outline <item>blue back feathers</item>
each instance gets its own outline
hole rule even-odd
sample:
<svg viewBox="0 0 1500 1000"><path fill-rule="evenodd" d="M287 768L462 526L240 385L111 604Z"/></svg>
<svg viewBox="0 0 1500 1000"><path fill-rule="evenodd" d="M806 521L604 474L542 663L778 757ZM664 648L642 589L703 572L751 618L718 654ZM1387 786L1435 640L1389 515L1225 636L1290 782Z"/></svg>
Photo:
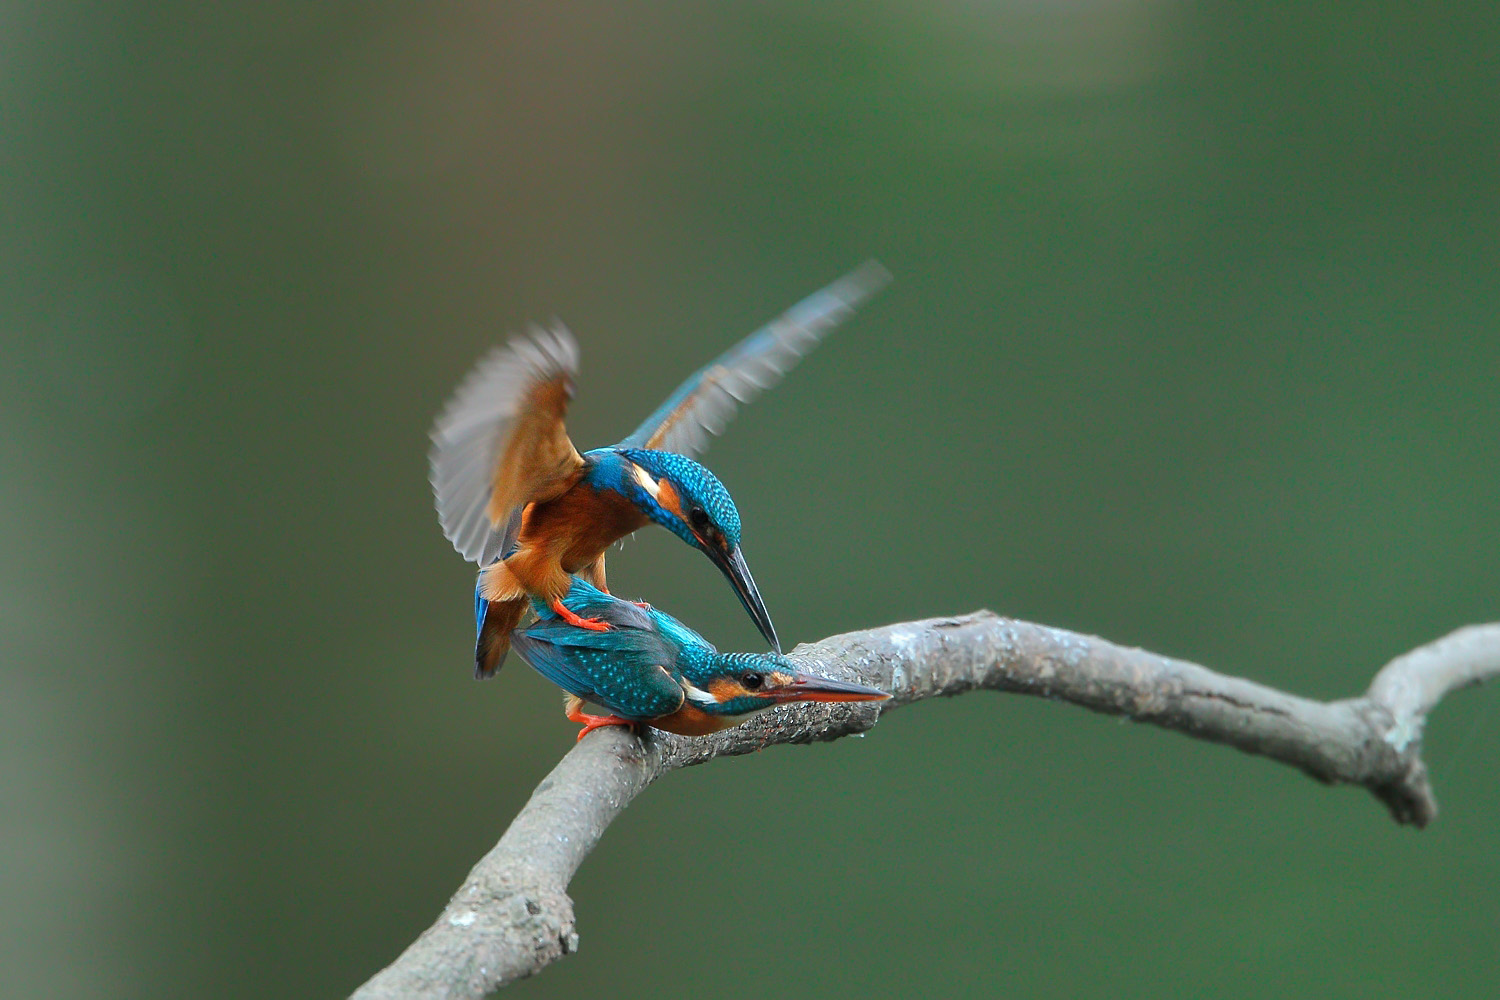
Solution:
<svg viewBox="0 0 1500 1000"><path fill-rule="evenodd" d="M682 687L669 675L677 659L677 649L655 630L652 613L606 594L575 577L562 603L578 616L600 618L612 626L609 631L591 631L567 624L543 602L532 599L539 621L512 634L512 643L518 654L549 680L568 691L630 718L652 718L675 711L683 699Z"/></svg>
<svg viewBox="0 0 1500 1000"><path fill-rule="evenodd" d="M565 624L544 602L532 601L539 620L513 634L512 644L520 656L556 685L629 718L655 718L675 711L683 701L683 688L676 678L681 677L698 687L706 687L713 678L745 671L795 670L786 659L775 654L721 654L700 635L663 611L647 610L605 594L576 577L562 603L580 617L599 617L614 626L608 631L592 631ZM716 714L733 716L766 707L762 698L734 699L714 708Z"/></svg>

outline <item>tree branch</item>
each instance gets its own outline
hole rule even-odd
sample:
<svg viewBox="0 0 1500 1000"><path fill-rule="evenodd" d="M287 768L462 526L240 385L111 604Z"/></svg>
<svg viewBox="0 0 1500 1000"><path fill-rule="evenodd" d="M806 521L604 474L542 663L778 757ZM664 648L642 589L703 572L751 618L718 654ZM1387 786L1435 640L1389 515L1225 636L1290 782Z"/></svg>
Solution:
<svg viewBox="0 0 1500 1000"><path fill-rule="evenodd" d="M929 698L985 689L1055 698L1232 746L1295 766L1321 782L1362 785L1387 805L1397 822L1425 827L1437 811L1420 751L1426 716L1446 693L1500 673L1500 623L1471 626L1396 658L1378 673L1366 695L1328 703L1305 699L1193 664L1084 635L982 613L907 623L834 637L795 650L790 658L812 672L880 687L894 694L885 704L788 705L712 737L684 738L651 730L642 738L614 726L581 740L540 784L496 846L480 860L433 926L353 995L357 998L476 998L539 971L579 945L567 883L613 819L651 782L668 771L777 744L831 740L872 728L881 712Z"/></svg>

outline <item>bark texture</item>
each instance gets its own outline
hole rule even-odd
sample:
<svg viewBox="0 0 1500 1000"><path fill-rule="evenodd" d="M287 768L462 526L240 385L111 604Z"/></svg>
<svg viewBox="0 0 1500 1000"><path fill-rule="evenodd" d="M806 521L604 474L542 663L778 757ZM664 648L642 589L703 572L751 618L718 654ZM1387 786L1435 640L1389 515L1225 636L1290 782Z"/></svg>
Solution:
<svg viewBox="0 0 1500 1000"><path fill-rule="evenodd" d="M1332 702L1309 700L1186 662L1067 631L981 613L906 623L838 636L798 648L790 656L803 670L883 688L894 696L883 704L802 705L781 707L744 725L709 737L684 738L652 730L640 738L617 726L594 732L572 749L542 782L495 847L480 860L434 924L391 964L353 993L355 998L477 998L546 967L579 945L567 884L612 820L651 782L668 771L777 744L831 740L870 729L883 712L926 699L984 689L1047 697L1166 728L1293 765L1321 782L1362 785L1386 805L1397 822L1423 827L1435 817L1436 805L1421 752L1426 716L1446 693L1500 673L1500 623L1470 626L1403 655L1380 670L1365 695Z"/></svg>

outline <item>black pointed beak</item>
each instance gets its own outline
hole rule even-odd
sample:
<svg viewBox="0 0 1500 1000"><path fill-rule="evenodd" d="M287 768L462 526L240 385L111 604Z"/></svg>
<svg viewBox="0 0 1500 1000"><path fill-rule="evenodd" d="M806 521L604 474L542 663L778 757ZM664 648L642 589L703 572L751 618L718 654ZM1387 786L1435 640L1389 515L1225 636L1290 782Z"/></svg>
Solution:
<svg viewBox="0 0 1500 1000"><path fill-rule="evenodd" d="M779 701L794 702L848 702L879 701L889 699L891 695L874 688L798 672L794 677L793 682L770 693Z"/></svg>
<svg viewBox="0 0 1500 1000"><path fill-rule="evenodd" d="M776 652L780 653L781 647L773 625L739 547L729 550L712 546L705 546L706 552L732 584L743 605L765 638Z"/></svg>

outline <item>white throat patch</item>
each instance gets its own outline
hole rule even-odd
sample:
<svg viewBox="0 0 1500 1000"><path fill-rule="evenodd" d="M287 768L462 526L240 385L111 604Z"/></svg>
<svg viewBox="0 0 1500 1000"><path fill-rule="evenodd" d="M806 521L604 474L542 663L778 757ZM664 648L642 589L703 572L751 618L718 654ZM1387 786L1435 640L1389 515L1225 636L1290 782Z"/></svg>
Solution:
<svg viewBox="0 0 1500 1000"><path fill-rule="evenodd" d="M659 482L655 479L640 466L632 463L634 476L637 481L653 499L659 501L660 487Z"/></svg>
<svg viewBox="0 0 1500 1000"><path fill-rule="evenodd" d="M720 702L711 692L698 688L685 679L681 682L687 698L696 704L704 706L717 706Z"/></svg>

